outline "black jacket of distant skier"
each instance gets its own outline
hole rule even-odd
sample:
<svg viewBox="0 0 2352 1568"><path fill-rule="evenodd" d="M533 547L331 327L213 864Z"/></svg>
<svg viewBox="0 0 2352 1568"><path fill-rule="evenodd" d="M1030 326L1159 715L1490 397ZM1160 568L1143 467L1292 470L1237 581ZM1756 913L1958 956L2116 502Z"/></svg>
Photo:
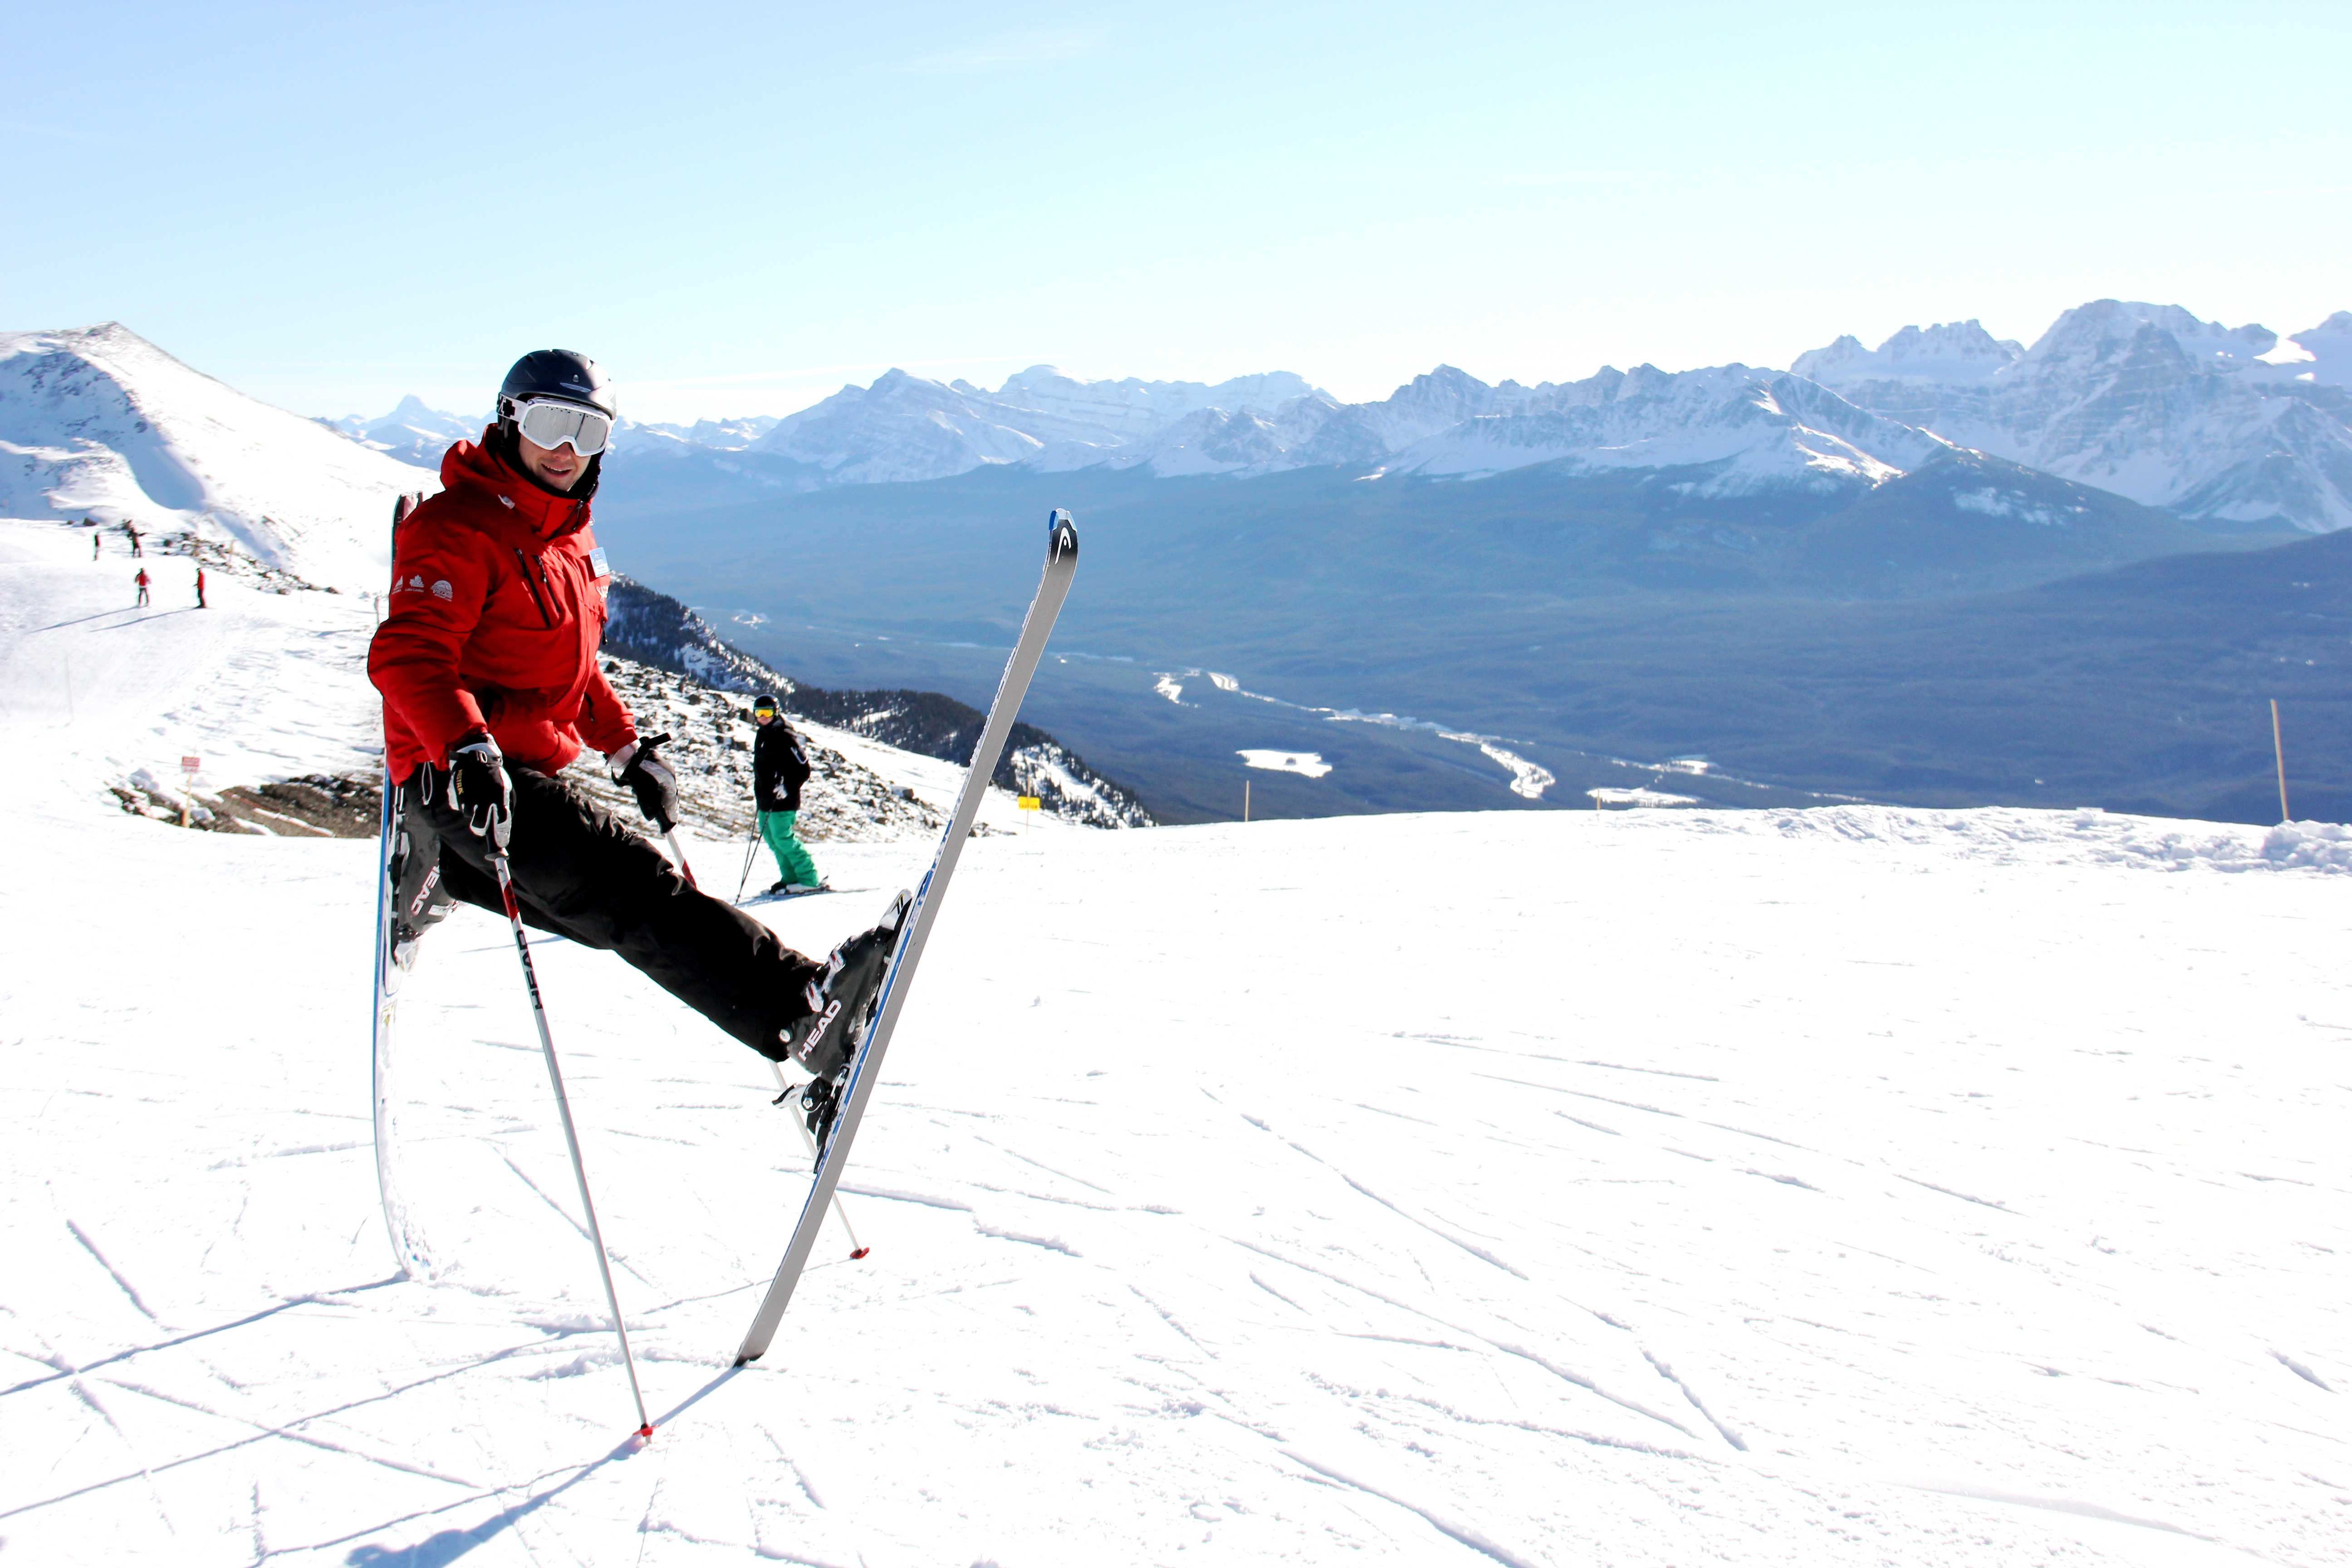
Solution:
<svg viewBox="0 0 2352 1568"><path fill-rule="evenodd" d="M758 728L754 747L754 794L757 809L765 812L800 811L803 786L812 773L803 742L786 720L781 717Z"/></svg>

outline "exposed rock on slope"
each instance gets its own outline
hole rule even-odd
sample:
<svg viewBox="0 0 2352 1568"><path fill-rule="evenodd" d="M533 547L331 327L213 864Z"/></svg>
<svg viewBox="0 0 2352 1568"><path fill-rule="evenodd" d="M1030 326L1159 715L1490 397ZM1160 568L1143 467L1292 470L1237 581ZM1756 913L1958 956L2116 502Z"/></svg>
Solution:
<svg viewBox="0 0 2352 1568"><path fill-rule="evenodd" d="M678 775L684 811L697 826L722 837L743 835L752 827L752 734L755 727L747 702L688 675L607 652L605 674L628 706L640 733L648 737L666 731L672 737L660 749ZM805 734L814 773L804 790L799 829L811 841L878 842L938 834L946 820L923 801L826 744L821 731ZM586 752L570 772L576 784L631 823L638 820L633 794L610 780L600 757Z"/></svg>
<svg viewBox="0 0 2352 1568"><path fill-rule="evenodd" d="M609 594L605 650L649 667L684 676L716 691L746 694L766 689L784 698L788 712L913 752L961 764L968 763L986 715L941 693L908 691L829 691L802 685L723 641L709 623L682 603L625 576L615 575ZM1155 819L1132 791L1096 773L1052 736L1030 724L1015 722L992 783L1015 794L1038 796L1045 811L1090 826L1122 827L1152 826ZM640 730L658 728L639 716Z"/></svg>

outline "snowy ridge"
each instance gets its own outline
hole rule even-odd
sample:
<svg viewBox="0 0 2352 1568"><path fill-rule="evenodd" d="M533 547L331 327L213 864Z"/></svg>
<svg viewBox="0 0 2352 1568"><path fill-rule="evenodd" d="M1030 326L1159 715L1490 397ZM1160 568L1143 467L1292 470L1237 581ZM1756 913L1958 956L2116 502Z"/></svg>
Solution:
<svg viewBox="0 0 2352 1568"><path fill-rule="evenodd" d="M131 519L142 529L186 529L313 582L366 592L388 573L383 522L396 494L438 484L381 452L366 449L312 421L253 400L183 363L117 323L82 330L0 333L0 516L93 518L110 524Z"/></svg>
<svg viewBox="0 0 2352 1568"><path fill-rule="evenodd" d="M2015 340L1996 340L1974 320L1929 327L1905 326L1873 352L1850 334L1840 337L1829 346L1801 353L1790 367L1793 374L1832 387L1863 381L1920 382L1945 384L1967 384L1984 381L2015 362L2025 350Z"/></svg>

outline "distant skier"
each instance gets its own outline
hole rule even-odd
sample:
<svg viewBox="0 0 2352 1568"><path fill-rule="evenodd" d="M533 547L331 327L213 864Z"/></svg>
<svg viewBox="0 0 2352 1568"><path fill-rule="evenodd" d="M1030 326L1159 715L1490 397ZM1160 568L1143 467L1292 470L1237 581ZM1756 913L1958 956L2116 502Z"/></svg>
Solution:
<svg viewBox="0 0 2352 1568"><path fill-rule="evenodd" d="M150 604L150 594L151 579L143 567L139 570L134 580L136 591L135 607L148 607Z"/></svg>
<svg viewBox="0 0 2352 1568"><path fill-rule="evenodd" d="M94 530L92 536L93 551L93 562L99 561L100 555L103 535L101 531Z"/></svg>
<svg viewBox="0 0 2352 1568"><path fill-rule="evenodd" d="M844 942L823 964L785 946L762 923L688 885L661 853L557 775L592 743L647 817L666 832L677 818L676 777L635 723L597 665L609 574L589 530L590 504L616 414L610 383L598 366L576 352L527 353L507 374L481 443L456 442L441 459L442 492L424 501L396 532L390 609L371 644L369 673L384 698L387 763L410 852L398 859L394 961L411 963L417 936L458 900L503 910L490 857L503 844L525 920L590 947L613 951L733 1037L776 1062L791 1058L821 1076L839 1064L845 1028L878 984L896 930L880 926Z"/></svg>
<svg viewBox="0 0 2352 1568"><path fill-rule="evenodd" d="M122 526L128 540L131 556L135 559L142 558L143 554L140 535L129 520L125 520Z"/></svg>
<svg viewBox="0 0 2352 1568"><path fill-rule="evenodd" d="M759 832L776 858L781 879L766 890L771 894L814 892L827 887L795 832L802 788L812 773L803 742L783 715L775 696L763 693L755 699L753 712L759 726L754 743L753 789Z"/></svg>
<svg viewBox="0 0 2352 1568"><path fill-rule="evenodd" d="M207 607L205 596L205 574L202 567L198 566L195 571L194 583L196 600L196 607L203 609Z"/></svg>

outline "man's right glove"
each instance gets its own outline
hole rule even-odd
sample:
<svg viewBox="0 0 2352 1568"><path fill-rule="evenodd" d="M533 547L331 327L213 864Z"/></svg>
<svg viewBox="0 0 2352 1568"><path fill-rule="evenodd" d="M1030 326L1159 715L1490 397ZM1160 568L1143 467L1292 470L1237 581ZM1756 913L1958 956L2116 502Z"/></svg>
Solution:
<svg viewBox="0 0 2352 1568"><path fill-rule="evenodd" d="M450 751L448 805L462 815L469 830L478 836L489 837L499 853L506 851L510 831L512 809L512 787L495 739L479 731L468 733Z"/></svg>

